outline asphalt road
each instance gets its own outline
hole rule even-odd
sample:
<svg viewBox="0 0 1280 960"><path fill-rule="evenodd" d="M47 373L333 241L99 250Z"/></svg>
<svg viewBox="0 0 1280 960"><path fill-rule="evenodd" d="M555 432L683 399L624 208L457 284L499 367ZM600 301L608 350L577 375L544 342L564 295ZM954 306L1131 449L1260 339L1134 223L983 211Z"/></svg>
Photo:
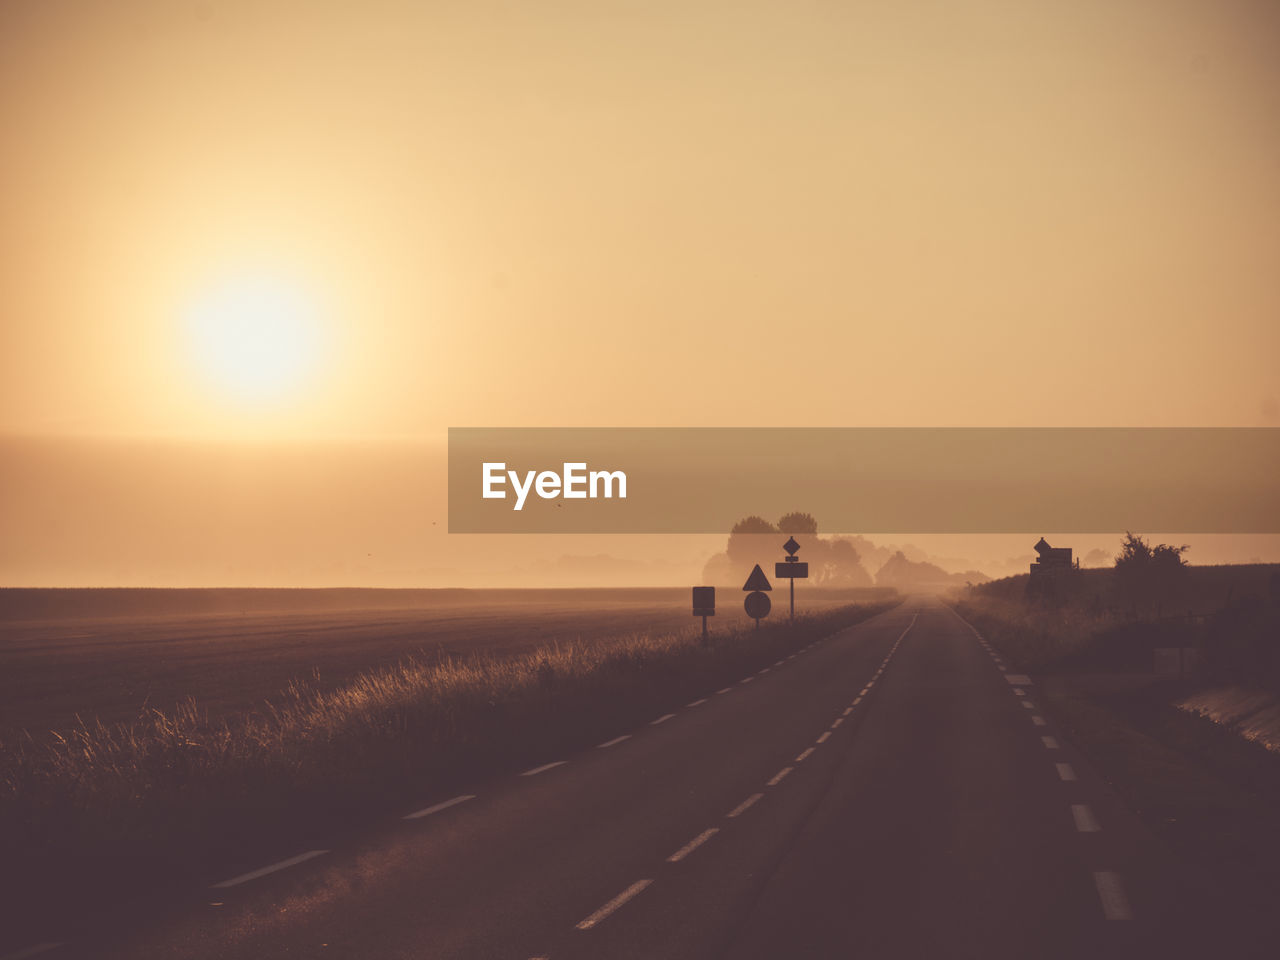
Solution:
<svg viewBox="0 0 1280 960"><path fill-rule="evenodd" d="M163 916L129 916L113 928L56 930L28 956L118 958L529 958L1162 957L1194 954L1194 892L1043 711L1034 678L1018 677L959 616L937 601L920 598L824 640L773 667L575 756L550 756L529 771L453 796L422 797L422 806L384 824L352 825L351 837L318 837L311 849L269 850L234 876L215 878Z"/></svg>

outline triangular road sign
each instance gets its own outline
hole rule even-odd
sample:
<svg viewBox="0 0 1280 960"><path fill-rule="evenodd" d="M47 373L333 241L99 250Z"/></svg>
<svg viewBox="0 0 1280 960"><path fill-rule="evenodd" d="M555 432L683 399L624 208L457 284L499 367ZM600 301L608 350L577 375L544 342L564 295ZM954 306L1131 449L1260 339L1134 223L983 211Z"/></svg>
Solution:
<svg viewBox="0 0 1280 960"><path fill-rule="evenodd" d="M745 591L771 591L771 586L764 572L757 563L753 569L742 589Z"/></svg>

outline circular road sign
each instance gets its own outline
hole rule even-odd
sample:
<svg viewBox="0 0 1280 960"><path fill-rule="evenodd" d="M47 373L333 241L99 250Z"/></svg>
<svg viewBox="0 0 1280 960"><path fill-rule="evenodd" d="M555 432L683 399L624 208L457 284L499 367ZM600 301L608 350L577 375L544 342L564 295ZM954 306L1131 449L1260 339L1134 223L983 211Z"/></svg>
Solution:
<svg viewBox="0 0 1280 960"><path fill-rule="evenodd" d="M748 594L744 601L744 607L747 615L758 621L769 614L771 607L770 599L766 593L755 591Z"/></svg>

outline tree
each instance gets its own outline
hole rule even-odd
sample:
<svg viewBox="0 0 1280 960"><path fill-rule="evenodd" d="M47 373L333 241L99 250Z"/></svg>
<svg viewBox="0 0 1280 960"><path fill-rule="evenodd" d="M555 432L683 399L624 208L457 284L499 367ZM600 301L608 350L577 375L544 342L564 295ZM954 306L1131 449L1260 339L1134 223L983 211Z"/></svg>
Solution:
<svg viewBox="0 0 1280 960"><path fill-rule="evenodd" d="M774 525L754 514L735 523L729 535L726 551L732 566L736 568L745 566L749 570L751 566L770 554L769 543L764 537L776 538L779 531Z"/></svg>
<svg viewBox="0 0 1280 960"><path fill-rule="evenodd" d="M778 521L777 528L778 532L792 535L805 534L817 536L818 532L818 522L811 514L800 512L793 512L785 515Z"/></svg>
<svg viewBox="0 0 1280 960"><path fill-rule="evenodd" d="M1140 536L1127 532L1121 550L1115 559L1115 572L1117 588L1122 597L1136 614L1146 607L1158 617L1164 603L1174 598L1181 583L1187 564L1182 555L1190 546L1162 544L1153 547Z"/></svg>

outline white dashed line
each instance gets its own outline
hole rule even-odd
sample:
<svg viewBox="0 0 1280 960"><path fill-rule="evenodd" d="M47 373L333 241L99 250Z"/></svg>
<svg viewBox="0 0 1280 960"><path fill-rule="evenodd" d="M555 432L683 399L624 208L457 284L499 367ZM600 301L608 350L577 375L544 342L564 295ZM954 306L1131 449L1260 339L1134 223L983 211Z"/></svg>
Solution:
<svg viewBox="0 0 1280 960"><path fill-rule="evenodd" d="M673 863L681 861L713 836L719 832L719 828L710 828L692 840L669 857L667 861Z"/></svg>
<svg viewBox="0 0 1280 960"><path fill-rule="evenodd" d="M849 716L852 712L853 708L852 706L846 708L842 713L842 716L845 717Z"/></svg>
<svg viewBox="0 0 1280 960"><path fill-rule="evenodd" d="M1071 765L1067 763L1057 763L1055 765L1060 779L1064 781L1076 781L1076 775Z"/></svg>
<svg viewBox="0 0 1280 960"><path fill-rule="evenodd" d="M830 727L833 730L839 727L843 722L843 718L836 718L832 723Z"/></svg>
<svg viewBox="0 0 1280 960"><path fill-rule="evenodd" d="M691 708L699 706L707 702L707 698L701 698L690 703L686 704L686 708Z"/></svg>
<svg viewBox="0 0 1280 960"><path fill-rule="evenodd" d="M865 696L871 686L869 685L863 688L860 692L860 696Z"/></svg>
<svg viewBox="0 0 1280 960"><path fill-rule="evenodd" d="M809 747L803 751L795 758L795 762L802 762L815 752L815 748Z"/></svg>
<svg viewBox="0 0 1280 960"><path fill-rule="evenodd" d="M1031 717L1033 724L1037 726L1043 726L1047 724L1043 717L1037 714L1033 714Z"/></svg>
<svg viewBox="0 0 1280 960"><path fill-rule="evenodd" d="M1030 686L1032 683L1030 676L1023 674L1007 674L1005 678L1011 685L1018 686Z"/></svg>
<svg viewBox="0 0 1280 960"><path fill-rule="evenodd" d="M756 803L763 797L763 793L756 793L749 797L727 814L727 818L735 818L740 815Z"/></svg>
<svg viewBox="0 0 1280 960"><path fill-rule="evenodd" d="M1093 874L1095 883L1105 918L1109 920L1132 920L1132 913L1119 876L1111 871L1100 871Z"/></svg>
<svg viewBox="0 0 1280 960"><path fill-rule="evenodd" d="M537 775L567 763L567 761L555 761L528 770L520 774L519 776L528 777Z"/></svg>
<svg viewBox="0 0 1280 960"><path fill-rule="evenodd" d="M746 684L752 682L754 679L754 677L746 677L739 681L740 684Z"/></svg>
<svg viewBox="0 0 1280 960"><path fill-rule="evenodd" d="M1021 697L1028 696L1025 690L1021 688L1014 688L1013 692L1016 696Z"/></svg>
<svg viewBox="0 0 1280 960"><path fill-rule="evenodd" d="M1024 708L1029 709L1035 709L1035 705L1032 701L1028 700L1024 700L1020 702Z"/></svg>
<svg viewBox="0 0 1280 960"><path fill-rule="evenodd" d="M788 766L783 768L776 774L767 783L768 786L775 786L791 772L793 771L793 767Z"/></svg>
<svg viewBox="0 0 1280 960"><path fill-rule="evenodd" d="M1005 666L1001 665L998 664L997 667L1001 672L1005 672L1007 668Z"/></svg>
<svg viewBox="0 0 1280 960"><path fill-rule="evenodd" d="M597 749L601 749L608 748L630 739L632 735L626 734L627 735L622 735L597 745Z"/></svg>
<svg viewBox="0 0 1280 960"><path fill-rule="evenodd" d="M650 725L659 725L677 716L674 713L668 713L650 722Z"/></svg>
<svg viewBox="0 0 1280 960"><path fill-rule="evenodd" d="M1090 807L1085 804L1071 804L1071 811L1077 832L1086 833L1099 832L1101 829Z"/></svg>
<svg viewBox="0 0 1280 960"><path fill-rule="evenodd" d="M726 687L716 691L717 695L726 694L732 690L732 687Z"/></svg>
<svg viewBox="0 0 1280 960"><path fill-rule="evenodd" d="M600 923L646 888L652 883L652 879L644 879L635 882L625 890L588 917L576 925L577 930L588 930Z"/></svg>
<svg viewBox="0 0 1280 960"><path fill-rule="evenodd" d="M773 664L774 667L780 667L783 663L784 661L780 659Z"/></svg>
<svg viewBox="0 0 1280 960"><path fill-rule="evenodd" d="M320 856L327 854L328 850L313 850L262 868L210 885L214 889L222 889L232 887L253 880L290 867Z"/></svg>
<svg viewBox="0 0 1280 960"><path fill-rule="evenodd" d="M862 697L860 694L853 702L852 700L852 705L855 706L862 701Z"/></svg>
<svg viewBox="0 0 1280 960"><path fill-rule="evenodd" d="M462 795L428 807L405 816L401 819L410 820L425 817L460 804L475 798L475 795Z"/></svg>
<svg viewBox="0 0 1280 960"><path fill-rule="evenodd" d="M819 744L823 743L831 736L831 732L828 730L819 736L815 742Z"/></svg>
<svg viewBox="0 0 1280 960"><path fill-rule="evenodd" d="M1055 737L1043 736L1041 738L1043 744L1046 749L1059 749L1059 744Z"/></svg>
<svg viewBox="0 0 1280 960"><path fill-rule="evenodd" d="M768 673L773 668L769 667L765 667L757 672L757 675L763 675Z"/></svg>

